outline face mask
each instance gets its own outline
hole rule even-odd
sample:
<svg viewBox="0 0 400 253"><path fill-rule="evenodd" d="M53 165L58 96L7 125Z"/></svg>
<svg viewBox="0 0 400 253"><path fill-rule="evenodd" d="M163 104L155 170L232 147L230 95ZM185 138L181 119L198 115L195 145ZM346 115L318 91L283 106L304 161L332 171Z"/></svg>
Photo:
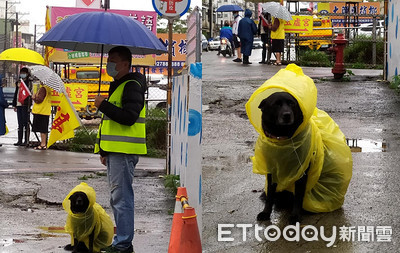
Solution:
<svg viewBox="0 0 400 253"><path fill-rule="evenodd" d="M27 76L27 74L20 74L20 78L25 79Z"/></svg>
<svg viewBox="0 0 400 253"><path fill-rule="evenodd" d="M116 71L116 63L110 62L108 62L106 66L106 70L108 75L112 77L114 77L118 75L118 71Z"/></svg>

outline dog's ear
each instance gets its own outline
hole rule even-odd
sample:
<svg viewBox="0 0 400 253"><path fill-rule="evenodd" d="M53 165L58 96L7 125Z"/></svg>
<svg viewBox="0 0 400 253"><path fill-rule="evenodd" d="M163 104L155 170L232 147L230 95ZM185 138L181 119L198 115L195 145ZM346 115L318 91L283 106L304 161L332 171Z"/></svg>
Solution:
<svg viewBox="0 0 400 253"><path fill-rule="evenodd" d="M263 109L265 106L267 102L267 98L263 99L265 100L262 100L258 107L259 109L263 110Z"/></svg>

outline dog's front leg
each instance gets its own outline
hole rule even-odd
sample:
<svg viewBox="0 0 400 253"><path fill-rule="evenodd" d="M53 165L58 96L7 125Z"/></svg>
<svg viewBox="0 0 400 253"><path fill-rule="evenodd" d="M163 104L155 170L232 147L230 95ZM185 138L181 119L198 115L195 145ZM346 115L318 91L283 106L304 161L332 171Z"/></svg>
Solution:
<svg viewBox="0 0 400 253"><path fill-rule="evenodd" d="M258 214L257 216L257 220L260 221L266 221L270 219L270 216L272 212L272 209L274 200L274 196L276 191L276 187L277 185L272 183L272 175L268 173L267 178L267 195L264 190L260 197L260 199L265 203L263 211Z"/></svg>
<svg viewBox="0 0 400 253"><path fill-rule="evenodd" d="M92 253L93 253L94 238L95 228L97 227L94 227L92 232L89 236L89 252Z"/></svg>
<svg viewBox="0 0 400 253"><path fill-rule="evenodd" d="M298 180L295 183L295 190L293 207L290 218L289 217L290 223L290 224L294 224L301 221L301 214L303 205L303 201L305 193L307 183L308 173L309 167L308 167L305 172L303 176Z"/></svg>

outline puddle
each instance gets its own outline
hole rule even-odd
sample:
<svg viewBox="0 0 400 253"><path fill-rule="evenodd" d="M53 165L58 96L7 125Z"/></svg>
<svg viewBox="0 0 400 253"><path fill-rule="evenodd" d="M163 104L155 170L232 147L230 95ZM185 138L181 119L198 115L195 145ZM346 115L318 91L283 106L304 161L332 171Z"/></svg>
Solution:
<svg viewBox="0 0 400 253"><path fill-rule="evenodd" d="M346 141L351 150L351 152L387 152L388 145L386 141L385 140L381 141L378 141L366 139L346 139Z"/></svg>

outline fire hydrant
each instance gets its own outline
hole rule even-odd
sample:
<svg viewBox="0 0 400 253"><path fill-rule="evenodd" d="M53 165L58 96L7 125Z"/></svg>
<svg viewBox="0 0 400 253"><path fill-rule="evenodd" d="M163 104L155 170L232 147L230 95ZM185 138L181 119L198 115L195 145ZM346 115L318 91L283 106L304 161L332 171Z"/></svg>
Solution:
<svg viewBox="0 0 400 253"><path fill-rule="evenodd" d="M336 38L333 41L335 45L333 49L331 49L335 52L336 56L335 64L332 70L332 72L334 75L334 79L341 79L344 75L346 73L346 69L344 67L343 56L344 58L344 49L348 41L344 36L343 33L339 33Z"/></svg>

